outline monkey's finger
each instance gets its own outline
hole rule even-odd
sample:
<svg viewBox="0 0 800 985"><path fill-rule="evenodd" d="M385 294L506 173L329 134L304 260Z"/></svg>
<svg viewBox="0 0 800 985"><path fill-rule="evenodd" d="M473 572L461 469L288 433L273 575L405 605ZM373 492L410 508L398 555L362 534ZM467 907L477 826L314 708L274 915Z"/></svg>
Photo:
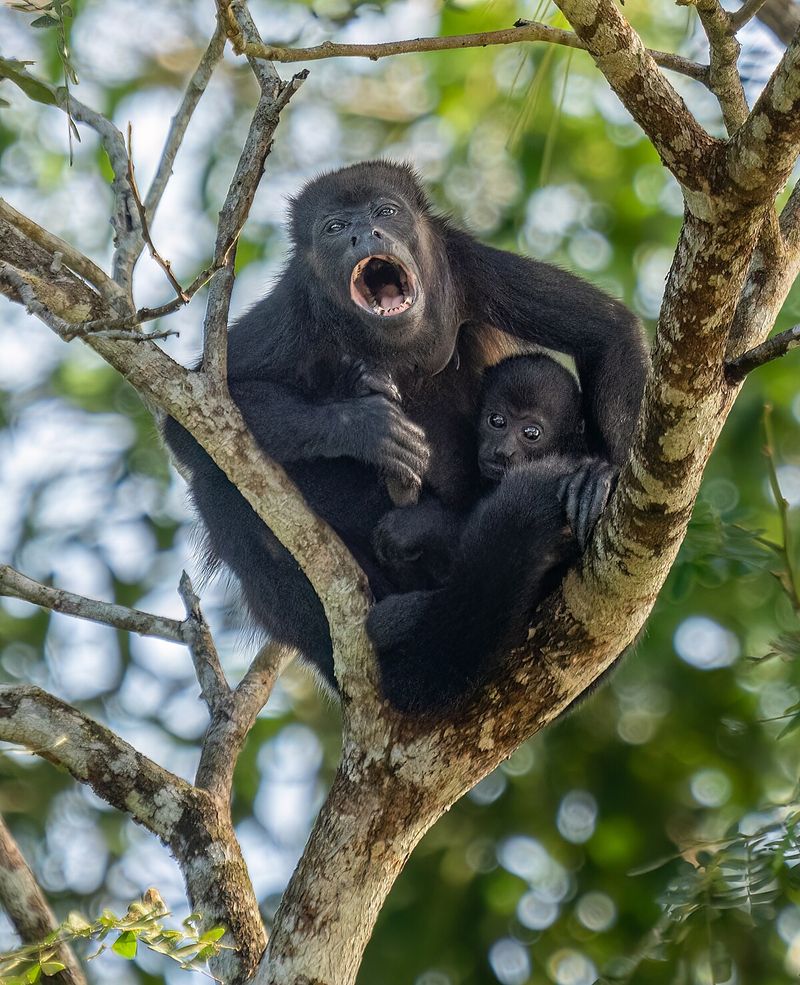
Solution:
<svg viewBox="0 0 800 985"><path fill-rule="evenodd" d="M580 505L578 521L577 539L582 550L586 548L592 532L607 503L611 490L611 476L608 471L604 470L598 474L592 475L592 485L586 487Z"/></svg>
<svg viewBox="0 0 800 985"><path fill-rule="evenodd" d="M379 394L385 397L393 403L400 404L402 399L400 392L390 377L386 375L371 374L365 372L362 377L361 381L366 393L370 393Z"/></svg>
<svg viewBox="0 0 800 985"><path fill-rule="evenodd" d="M589 468L585 467L574 474L568 486L565 507L567 520L575 535L579 540L580 514L580 504L584 495L584 489L590 476Z"/></svg>
<svg viewBox="0 0 800 985"><path fill-rule="evenodd" d="M386 483L390 498L395 506L400 507L411 506L418 502L421 490L421 483L405 483L392 477L388 477Z"/></svg>

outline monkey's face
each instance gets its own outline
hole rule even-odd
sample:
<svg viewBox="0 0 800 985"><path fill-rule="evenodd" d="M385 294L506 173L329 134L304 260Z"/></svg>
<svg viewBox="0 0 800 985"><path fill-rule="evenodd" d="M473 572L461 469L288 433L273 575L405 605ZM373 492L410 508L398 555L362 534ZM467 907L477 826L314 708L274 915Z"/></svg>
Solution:
<svg viewBox="0 0 800 985"><path fill-rule="evenodd" d="M433 329L425 314L426 287L435 266L430 257L431 230L424 196L408 169L380 161L341 170L312 182L294 203L292 229L298 255L304 258L309 277L313 282L310 293L331 313L346 346L378 356L402 356L424 342Z"/></svg>
<svg viewBox="0 0 800 985"><path fill-rule="evenodd" d="M417 319L424 292L423 282L417 257L419 246L418 223L422 221L398 195L379 194L353 204L332 203L331 211L314 223L311 256L313 268L337 304L385 338L410 327Z"/></svg>

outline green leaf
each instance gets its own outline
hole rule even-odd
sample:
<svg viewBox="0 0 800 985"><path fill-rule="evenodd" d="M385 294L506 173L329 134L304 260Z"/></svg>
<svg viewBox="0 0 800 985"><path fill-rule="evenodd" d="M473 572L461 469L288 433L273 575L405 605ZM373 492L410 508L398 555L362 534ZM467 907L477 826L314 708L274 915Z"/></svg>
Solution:
<svg viewBox="0 0 800 985"><path fill-rule="evenodd" d="M127 931L122 933L112 945L112 950L122 957L129 960L133 960L136 956L138 940L135 934L131 931Z"/></svg>
<svg viewBox="0 0 800 985"><path fill-rule="evenodd" d="M43 974L46 976L54 976L59 972L65 970L66 966L61 961L55 960L42 962L41 966Z"/></svg>
<svg viewBox="0 0 800 985"><path fill-rule="evenodd" d="M25 976L25 980L29 985L33 985L40 980L42 970L40 965L37 961L27 972Z"/></svg>
<svg viewBox="0 0 800 985"><path fill-rule="evenodd" d="M56 26L60 23L57 19L49 15L45 15L34 19L29 26L36 29L44 29Z"/></svg>
<svg viewBox="0 0 800 985"><path fill-rule="evenodd" d="M215 942L221 939L226 932L226 928L223 926L217 926L205 932L199 937L199 941L204 942Z"/></svg>
<svg viewBox="0 0 800 985"><path fill-rule="evenodd" d="M35 101L48 105L56 105L56 100L54 93L47 84L28 73L25 66L32 63L11 59L0 58L0 79L5 78L17 85L28 97Z"/></svg>

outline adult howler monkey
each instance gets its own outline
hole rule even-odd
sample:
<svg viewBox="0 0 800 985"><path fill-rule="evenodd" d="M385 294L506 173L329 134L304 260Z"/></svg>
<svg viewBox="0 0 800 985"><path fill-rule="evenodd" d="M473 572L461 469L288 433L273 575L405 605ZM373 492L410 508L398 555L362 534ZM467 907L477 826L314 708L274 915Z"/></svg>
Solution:
<svg viewBox="0 0 800 985"><path fill-rule="evenodd" d="M229 391L262 449L284 467L312 509L331 524L361 563L378 599L395 589L374 558L371 539L378 520L392 508L386 478L437 497L447 508L466 509L476 501L480 486L473 425L482 371L502 354L504 333L573 355L581 383L589 444L596 455L619 467L626 456L642 395L647 359L640 323L624 306L569 272L484 245L433 211L413 171L406 166L378 160L354 165L312 180L291 205L292 250L285 270L269 294L231 327L228 348ZM208 531L209 550L236 574L255 620L275 638L295 647L334 685L330 635L322 606L298 565L196 442L173 420L166 421L165 436L175 455L189 472L192 496ZM390 377L403 405L368 381L354 396L341 396L336 386L343 359L361 361L381 378ZM508 576L509 559L484 547L485 577ZM567 511L577 514L592 500L595 485L590 472L579 497L574 483ZM505 626L493 613L499 645L504 641ZM525 562L520 556L511 563L523 581ZM407 667L406 686L414 688L413 672Z"/></svg>

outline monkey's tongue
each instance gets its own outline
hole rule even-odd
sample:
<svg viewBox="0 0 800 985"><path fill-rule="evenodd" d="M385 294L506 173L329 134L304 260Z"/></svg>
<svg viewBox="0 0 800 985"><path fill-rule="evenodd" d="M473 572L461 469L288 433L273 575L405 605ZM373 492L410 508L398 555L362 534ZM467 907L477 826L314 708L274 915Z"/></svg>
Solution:
<svg viewBox="0 0 800 985"><path fill-rule="evenodd" d="M376 299L381 307L385 310L390 310L394 308L403 306L405 301L405 297L399 293L394 285L388 285L381 289Z"/></svg>

